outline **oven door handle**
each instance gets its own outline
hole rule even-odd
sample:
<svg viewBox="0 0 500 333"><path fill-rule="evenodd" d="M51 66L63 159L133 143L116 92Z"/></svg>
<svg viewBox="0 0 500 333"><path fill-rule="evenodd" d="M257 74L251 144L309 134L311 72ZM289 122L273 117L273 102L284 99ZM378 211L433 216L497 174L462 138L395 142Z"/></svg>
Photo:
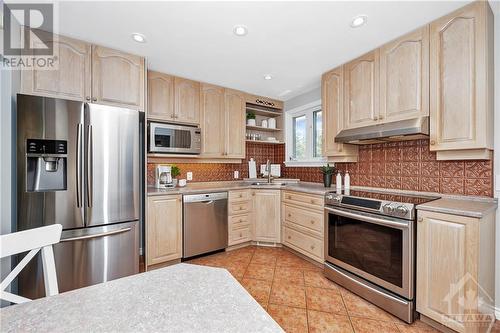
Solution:
<svg viewBox="0 0 500 333"><path fill-rule="evenodd" d="M365 215L353 213L342 210L337 209L328 207L324 209L335 214L341 216L367 222L394 228L394 227L399 228L409 228L409 221L403 221L399 222L391 220L381 218L373 217Z"/></svg>

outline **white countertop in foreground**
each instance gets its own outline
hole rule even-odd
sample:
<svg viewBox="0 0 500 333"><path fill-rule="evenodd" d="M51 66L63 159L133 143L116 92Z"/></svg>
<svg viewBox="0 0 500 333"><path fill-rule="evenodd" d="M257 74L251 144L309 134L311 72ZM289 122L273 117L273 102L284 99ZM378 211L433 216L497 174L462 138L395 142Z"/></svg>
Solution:
<svg viewBox="0 0 500 333"><path fill-rule="evenodd" d="M58 295L0 309L0 327L2 332L208 332L284 332L281 328L229 273L223 269L185 264L176 265L68 292Z"/></svg>

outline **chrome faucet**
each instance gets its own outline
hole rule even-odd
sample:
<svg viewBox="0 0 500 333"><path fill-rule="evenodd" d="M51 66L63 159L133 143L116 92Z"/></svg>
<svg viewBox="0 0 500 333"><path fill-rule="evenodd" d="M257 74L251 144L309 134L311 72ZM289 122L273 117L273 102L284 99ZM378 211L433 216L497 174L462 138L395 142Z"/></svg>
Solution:
<svg viewBox="0 0 500 333"><path fill-rule="evenodd" d="M267 183L271 184L273 177L271 175L271 164L269 158L266 163L267 179Z"/></svg>

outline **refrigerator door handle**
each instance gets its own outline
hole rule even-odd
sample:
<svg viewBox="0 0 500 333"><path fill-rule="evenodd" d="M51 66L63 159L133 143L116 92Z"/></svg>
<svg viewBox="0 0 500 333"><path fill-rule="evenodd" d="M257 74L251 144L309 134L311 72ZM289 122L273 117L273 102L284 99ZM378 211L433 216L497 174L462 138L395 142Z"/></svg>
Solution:
<svg viewBox="0 0 500 333"><path fill-rule="evenodd" d="M88 125L87 148L87 203L88 207L92 207L93 195L93 146L92 129L92 125Z"/></svg>
<svg viewBox="0 0 500 333"><path fill-rule="evenodd" d="M114 235L130 231L132 227L129 227L121 229L95 234L85 235L83 236L71 237L59 240L61 241L59 242L67 242L81 240L85 240L94 238L98 238L107 236Z"/></svg>
<svg viewBox="0 0 500 333"><path fill-rule="evenodd" d="M76 185L77 207L82 207L82 163L81 158L82 154L81 149L82 151L82 132L83 124L79 123L77 126L76 155Z"/></svg>

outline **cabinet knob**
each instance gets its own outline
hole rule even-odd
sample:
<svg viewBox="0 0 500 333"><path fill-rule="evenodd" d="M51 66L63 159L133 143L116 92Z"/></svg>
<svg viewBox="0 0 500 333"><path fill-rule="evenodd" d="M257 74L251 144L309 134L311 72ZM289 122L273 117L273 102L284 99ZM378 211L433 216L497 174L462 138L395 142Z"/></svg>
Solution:
<svg viewBox="0 0 500 333"><path fill-rule="evenodd" d="M244 196L241 194L239 194L239 198L242 198Z"/></svg>
<svg viewBox="0 0 500 333"><path fill-rule="evenodd" d="M90 96L86 96L85 98L88 102L89 101L91 100Z"/></svg>
<svg viewBox="0 0 500 333"><path fill-rule="evenodd" d="M288 194L287 199L291 199L291 196L289 195Z"/></svg>
<svg viewBox="0 0 500 333"><path fill-rule="evenodd" d="M311 204L315 204L315 200L312 199L311 202Z"/></svg>
<svg viewBox="0 0 500 333"><path fill-rule="evenodd" d="M380 120L384 118L384 116L383 115L379 115L378 118L379 120L380 118Z"/></svg>
<svg viewBox="0 0 500 333"><path fill-rule="evenodd" d="M374 115L373 120L378 120L378 118L379 117L375 116Z"/></svg>
<svg viewBox="0 0 500 333"><path fill-rule="evenodd" d="M286 237L289 239L291 239L291 236Z"/></svg>
<svg viewBox="0 0 500 333"><path fill-rule="evenodd" d="M242 208L240 205L239 210L243 210L243 206Z"/></svg>
<svg viewBox="0 0 500 333"><path fill-rule="evenodd" d="M313 224L316 222L313 220L311 220L310 223Z"/></svg>
<svg viewBox="0 0 500 333"><path fill-rule="evenodd" d="M419 222L423 222L423 218L421 217L420 217L416 220Z"/></svg>
<svg viewBox="0 0 500 333"><path fill-rule="evenodd" d="M310 250L312 250L316 249L315 248L314 244L313 246L312 244L310 248L312 249Z"/></svg>
<svg viewBox="0 0 500 333"><path fill-rule="evenodd" d="M292 214L288 213L288 217L291 217L291 215Z"/></svg>
<svg viewBox="0 0 500 333"><path fill-rule="evenodd" d="M243 222L243 220L241 219L239 219L239 222Z"/></svg>
<svg viewBox="0 0 500 333"><path fill-rule="evenodd" d="M92 98L92 101L95 102L97 101L97 98L93 97L95 98Z"/></svg>
<svg viewBox="0 0 500 333"><path fill-rule="evenodd" d="M239 235L239 237L242 237L242 232L240 232Z"/></svg>
<svg viewBox="0 0 500 333"><path fill-rule="evenodd" d="M431 140L430 143L430 145L434 145L437 143L433 140Z"/></svg>

